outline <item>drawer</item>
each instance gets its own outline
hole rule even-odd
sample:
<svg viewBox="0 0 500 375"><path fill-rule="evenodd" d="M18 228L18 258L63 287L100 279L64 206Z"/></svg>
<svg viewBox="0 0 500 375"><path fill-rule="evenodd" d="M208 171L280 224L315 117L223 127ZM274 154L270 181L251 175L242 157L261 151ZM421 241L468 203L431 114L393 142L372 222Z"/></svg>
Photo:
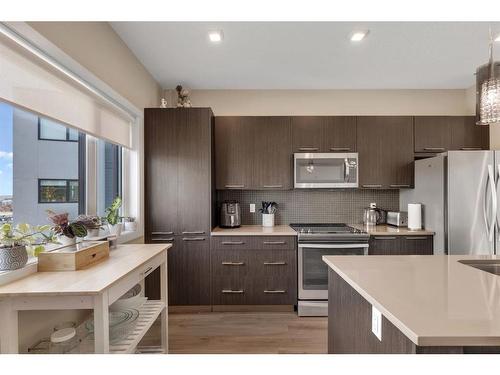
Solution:
<svg viewBox="0 0 500 375"><path fill-rule="evenodd" d="M249 304L249 293L251 285L246 282L246 278L241 277L223 276L219 275L213 277L212 294L212 303L215 305Z"/></svg>
<svg viewBox="0 0 500 375"><path fill-rule="evenodd" d="M295 250L295 237L291 236L260 236L256 238L256 245L257 249L267 250L280 249L286 249Z"/></svg>
<svg viewBox="0 0 500 375"><path fill-rule="evenodd" d="M231 249L229 250L248 249L255 249L256 243L255 238L247 236L216 236L211 238L212 249L217 250L224 250Z"/></svg>
<svg viewBox="0 0 500 375"><path fill-rule="evenodd" d="M246 250L239 251L235 250L218 250L212 254L212 271L214 277L224 276L239 277L245 277L248 272L250 265L250 252Z"/></svg>
<svg viewBox="0 0 500 375"><path fill-rule="evenodd" d="M174 241L174 232L172 231L152 231L149 238L151 243L169 243Z"/></svg>
<svg viewBox="0 0 500 375"><path fill-rule="evenodd" d="M252 264L253 268L259 274L258 278L275 277L283 279L296 278L296 252L291 250L275 250L271 251L263 250L258 250Z"/></svg>

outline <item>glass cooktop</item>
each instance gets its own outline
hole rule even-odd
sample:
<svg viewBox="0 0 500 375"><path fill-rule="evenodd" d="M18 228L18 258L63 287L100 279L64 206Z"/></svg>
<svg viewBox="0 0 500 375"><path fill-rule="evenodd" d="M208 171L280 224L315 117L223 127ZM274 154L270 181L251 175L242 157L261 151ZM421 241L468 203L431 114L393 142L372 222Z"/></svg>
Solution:
<svg viewBox="0 0 500 375"><path fill-rule="evenodd" d="M342 223L314 224L308 224L300 223L298 224L290 224L290 226L300 234L320 234L324 235L329 234L344 234L348 233L355 234L363 234L367 232L354 228Z"/></svg>

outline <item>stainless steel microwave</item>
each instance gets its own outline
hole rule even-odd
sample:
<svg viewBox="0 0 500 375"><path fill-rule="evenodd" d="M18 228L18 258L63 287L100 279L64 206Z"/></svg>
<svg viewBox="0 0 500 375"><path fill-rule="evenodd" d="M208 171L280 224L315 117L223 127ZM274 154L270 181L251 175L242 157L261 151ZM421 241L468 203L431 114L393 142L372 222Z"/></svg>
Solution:
<svg viewBox="0 0 500 375"><path fill-rule="evenodd" d="M358 153L294 153L294 188L358 188Z"/></svg>

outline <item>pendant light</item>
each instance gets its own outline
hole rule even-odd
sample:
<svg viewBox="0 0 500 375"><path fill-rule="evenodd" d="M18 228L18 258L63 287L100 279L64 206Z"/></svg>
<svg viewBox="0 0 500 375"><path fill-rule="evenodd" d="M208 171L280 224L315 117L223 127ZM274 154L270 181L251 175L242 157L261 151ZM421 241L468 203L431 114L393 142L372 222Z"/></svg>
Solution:
<svg viewBox="0 0 500 375"><path fill-rule="evenodd" d="M500 80L495 73L495 63L493 60L493 40L490 28L489 60L489 63L485 66L478 68L477 73L477 79L476 84L478 88L480 83L480 90L477 94L479 101L477 107L479 114L479 120L476 125L481 125L500 124ZM487 69L488 75L488 79L481 79L481 76L485 74L485 69Z"/></svg>

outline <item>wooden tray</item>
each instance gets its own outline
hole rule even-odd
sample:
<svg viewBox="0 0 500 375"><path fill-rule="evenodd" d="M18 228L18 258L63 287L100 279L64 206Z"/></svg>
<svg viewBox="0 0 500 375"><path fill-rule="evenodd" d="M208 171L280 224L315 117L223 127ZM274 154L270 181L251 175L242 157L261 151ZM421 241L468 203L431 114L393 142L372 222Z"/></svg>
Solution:
<svg viewBox="0 0 500 375"><path fill-rule="evenodd" d="M86 268L109 257L109 243L106 241L89 241L73 245L67 246L53 251L40 253L38 257L38 272L63 271L73 271Z"/></svg>

